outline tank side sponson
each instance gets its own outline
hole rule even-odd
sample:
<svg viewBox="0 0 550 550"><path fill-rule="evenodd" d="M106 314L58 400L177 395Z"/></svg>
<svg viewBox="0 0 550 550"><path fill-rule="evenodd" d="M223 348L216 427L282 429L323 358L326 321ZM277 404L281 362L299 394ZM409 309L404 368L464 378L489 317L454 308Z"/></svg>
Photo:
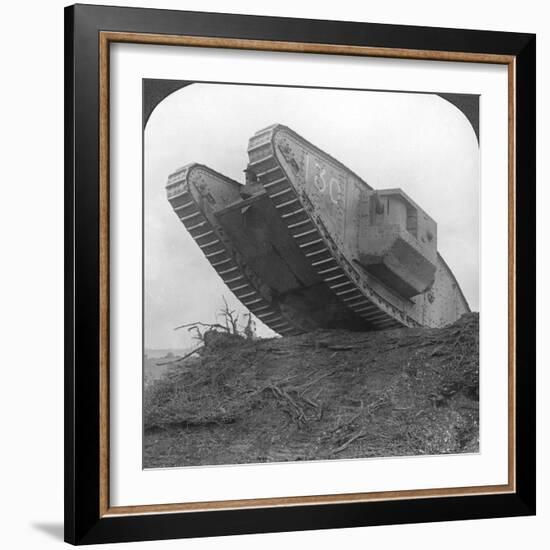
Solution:
<svg viewBox="0 0 550 550"><path fill-rule="evenodd" d="M241 199L239 192L242 185L203 165L193 163L187 165L170 175L166 187L167 197L175 213L201 250L208 261L226 285L248 310L275 332L286 335L302 332L285 319L278 305L269 300L263 291L261 282L248 267L239 253L232 244L216 219L215 211Z"/></svg>

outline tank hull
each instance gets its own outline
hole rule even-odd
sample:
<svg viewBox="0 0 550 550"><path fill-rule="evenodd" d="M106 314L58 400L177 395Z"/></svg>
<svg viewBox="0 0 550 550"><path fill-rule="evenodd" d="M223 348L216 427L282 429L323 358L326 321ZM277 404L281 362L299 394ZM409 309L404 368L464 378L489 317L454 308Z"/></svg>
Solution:
<svg viewBox="0 0 550 550"><path fill-rule="evenodd" d="M256 133L249 141L247 173L252 175L252 181L243 186L202 165L191 164L171 175L167 186L168 198L175 212L227 286L253 314L275 331L286 335L321 328L349 328L359 330L378 330L406 326L437 327L452 323L470 309L453 274L436 250L435 223L401 191L392 189L392 212L379 223L377 214L367 215L381 199L369 185L343 165L284 126L276 125ZM400 207L404 220L395 219Z"/></svg>

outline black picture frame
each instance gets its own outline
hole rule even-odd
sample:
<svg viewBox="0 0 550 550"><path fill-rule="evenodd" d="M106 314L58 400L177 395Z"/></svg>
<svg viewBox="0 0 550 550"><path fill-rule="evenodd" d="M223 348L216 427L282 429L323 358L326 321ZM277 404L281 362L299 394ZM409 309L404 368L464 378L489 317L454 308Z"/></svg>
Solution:
<svg viewBox="0 0 550 550"><path fill-rule="evenodd" d="M536 38L531 34L315 20L84 5L76 5L65 8L65 414L65 541L74 544L83 544L286 531L531 515L535 514L535 244L535 84ZM512 57L515 73L515 133L515 294L512 298L515 314L515 405L513 409L515 430L515 491L503 494L427 497L377 501L144 514L106 514L101 512L100 469L102 458L100 426L100 273L100 35L102 31L203 37L365 47L427 52L459 52L483 55L494 54Z"/></svg>

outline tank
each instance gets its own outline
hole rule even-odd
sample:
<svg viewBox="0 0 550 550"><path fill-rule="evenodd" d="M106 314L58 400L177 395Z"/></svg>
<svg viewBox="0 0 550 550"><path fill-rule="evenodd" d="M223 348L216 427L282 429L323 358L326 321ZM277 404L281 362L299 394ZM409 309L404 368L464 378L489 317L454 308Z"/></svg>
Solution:
<svg viewBox="0 0 550 550"><path fill-rule="evenodd" d="M189 164L170 174L167 185L167 197L174 211L223 282L250 312L280 335L297 334L318 329L380 330L401 327L440 327L453 323L470 309L457 281L437 249L437 223L401 189L374 189L344 165L285 126L276 124L255 133L248 142L248 165L244 171L245 183L241 184L202 164Z"/></svg>

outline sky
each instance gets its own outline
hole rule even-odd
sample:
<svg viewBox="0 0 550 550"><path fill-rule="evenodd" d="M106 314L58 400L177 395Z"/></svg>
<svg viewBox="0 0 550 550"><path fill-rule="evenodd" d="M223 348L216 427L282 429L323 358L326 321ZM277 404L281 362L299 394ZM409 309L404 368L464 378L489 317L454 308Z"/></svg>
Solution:
<svg viewBox="0 0 550 550"><path fill-rule="evenodd" d="M168 96L154 110L146 126L144 136L144 345L145 349L186 348L195 345L187 330L173 330L177 326L195 321L214 322L225 297L232 308L242 315L247 311L225 286L176 216L166 197L165 187L168 175L180 167L192 162L202 163L244 184L248 140L256 131L275 123L284 124L350 168L375 189L401 188L437 222L439 251L454 273L473 311L477 311L479 302L479 228L480 164L478 143L471 125L457 108L436 95L424 94L194 83ZM258 335L273 336L273 332L257 320Z"/></svg>

